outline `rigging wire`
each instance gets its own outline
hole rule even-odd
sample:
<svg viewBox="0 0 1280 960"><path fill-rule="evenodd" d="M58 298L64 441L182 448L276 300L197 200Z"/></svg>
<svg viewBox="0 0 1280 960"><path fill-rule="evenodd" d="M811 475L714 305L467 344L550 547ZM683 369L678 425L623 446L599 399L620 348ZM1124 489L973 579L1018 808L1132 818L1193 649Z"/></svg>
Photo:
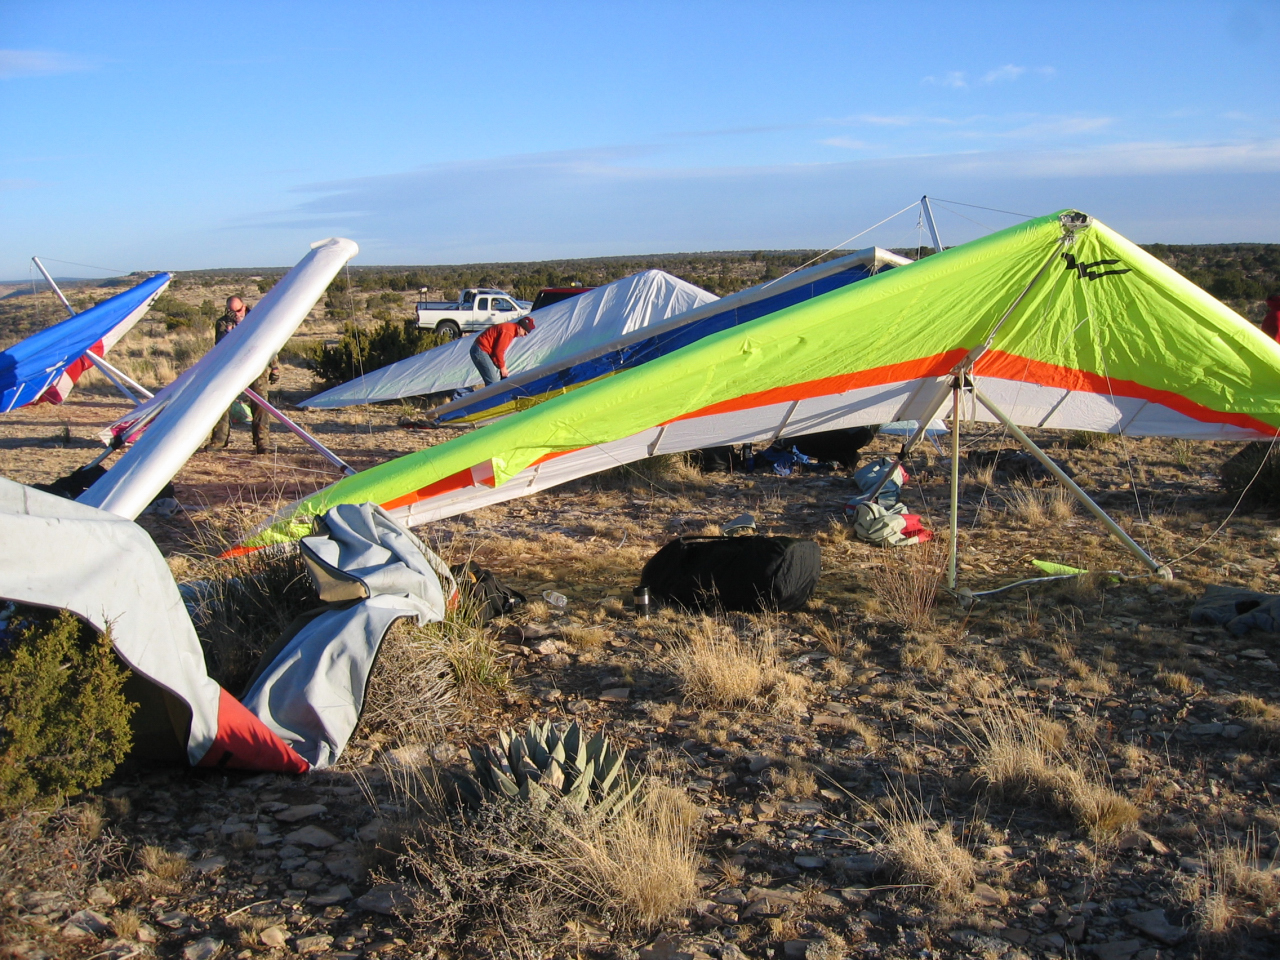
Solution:
<svg viewBox="0 0 1280 960"><path fill-rule="evenodd" d="M47 257L40 258L52 262L61 263L99 270L112 274L114 276L122 276L127 275L129 271L120 270L70 261L61 260L57 258Z"/></svg>
<svg viewBox="0 0 1280 960"><path fill-rule="evenodd" d="M915 201L895 213L849 238L837 245L812 258L807 262L768 282L762 286L767 287L789 275L799 271L816 262L826 255L842 248L854 240L900 215L918 204L920 201Z"/></svg>
<svg viewBox="0 0 1280 960"><path fill-rule="evenodd" d="M989 231L993 231L997 229L992 227L962 213L951 209L940 201L934 201L942 205L942 208L953 214L977 225Z"/></svg>
<svg viewBox="0 0 1280 960"><path fill-rule="evenodd" d="M998 209L952 200L945 200L931 196L929 198L932 202L943 203L948 203L1010 215L1022 217L1025 219L1034 219L1034 216L1017 212Z"/></svg>

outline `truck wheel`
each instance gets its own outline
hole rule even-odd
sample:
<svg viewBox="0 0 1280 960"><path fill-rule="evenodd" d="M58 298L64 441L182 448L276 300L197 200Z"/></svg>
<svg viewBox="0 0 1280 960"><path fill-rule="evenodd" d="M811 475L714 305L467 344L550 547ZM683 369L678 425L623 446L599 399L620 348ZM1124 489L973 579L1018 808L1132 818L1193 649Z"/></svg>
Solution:
<svg viewBox="0 0 1280 960"><path fill-rule="evenodd" d="M456 322L449 320L438 323L435 329L435 333L450 341L459 339L461 335L460 328Z"/></svg>

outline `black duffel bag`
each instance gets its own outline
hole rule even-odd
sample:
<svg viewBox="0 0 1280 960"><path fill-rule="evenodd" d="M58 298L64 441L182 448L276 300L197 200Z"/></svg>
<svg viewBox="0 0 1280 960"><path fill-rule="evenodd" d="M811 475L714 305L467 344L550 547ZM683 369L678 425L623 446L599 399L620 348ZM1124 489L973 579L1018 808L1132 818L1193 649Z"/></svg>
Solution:
<svg viewBox="0 0 1280 960"><path fill-rule="evenodd" d="M735 537L681 537L666 544L646 564L642 572L640 585L646 587L654 601L696 609L722 609L744 611L771 609L789 611L801 608L813 593L820 575L820 548L816 542L791 537L739 536Z"/></svg>

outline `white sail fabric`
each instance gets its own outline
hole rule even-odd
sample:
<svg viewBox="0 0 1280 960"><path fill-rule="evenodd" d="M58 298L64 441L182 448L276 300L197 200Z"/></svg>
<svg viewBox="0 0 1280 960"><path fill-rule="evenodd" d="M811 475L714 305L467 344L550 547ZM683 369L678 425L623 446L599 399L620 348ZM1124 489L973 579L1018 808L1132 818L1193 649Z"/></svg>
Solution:
<svg viewBox="0 0 1280 960"><path fill-rule="evenodd" d="M164 405L143 435L118 462L77 500L133 520L203 444L225 409L257 378L300 325L340 268L359 251L355 242L338 237L314 243L310 252L270 290L245 319L216 345L182 378L182 386L155 398L145 406Z"/></svg>
<svg viewBox="0 0 1280 960"><path fill-rule="evenodd" d="M660 270L647 270L551 305L532 314L537 327L530 336L515 339L507 351L507 367L512 374L528 371L610 342L653 323L690 311L718 299L712 294ZM474 339L468 337L376 370L304 401L302 407L330 408L451 391L482 383L469 355Z"/></svg>

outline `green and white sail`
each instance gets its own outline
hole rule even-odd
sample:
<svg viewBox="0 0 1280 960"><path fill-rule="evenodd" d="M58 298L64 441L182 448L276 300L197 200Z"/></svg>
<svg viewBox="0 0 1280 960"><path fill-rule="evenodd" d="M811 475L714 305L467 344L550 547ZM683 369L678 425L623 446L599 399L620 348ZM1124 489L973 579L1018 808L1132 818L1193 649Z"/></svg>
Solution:
<svg viewBox="0 0 1280 960"><path fill-rule="evenodd" d="M298 502L247 541L248 548L294 538L308 530L311 517L338 503L375 501L410 526L528 494L589 474L654 455L932 415L958 372L965 372L1017 425L1212 440L1271 438L1280 430L1280 347L1240 316L1109 228L1075 211L1064 211L1027 222L714 334L668 356L604 379L463 436L346 478ZM980 406L974 417L992 419Z"/></svg>

